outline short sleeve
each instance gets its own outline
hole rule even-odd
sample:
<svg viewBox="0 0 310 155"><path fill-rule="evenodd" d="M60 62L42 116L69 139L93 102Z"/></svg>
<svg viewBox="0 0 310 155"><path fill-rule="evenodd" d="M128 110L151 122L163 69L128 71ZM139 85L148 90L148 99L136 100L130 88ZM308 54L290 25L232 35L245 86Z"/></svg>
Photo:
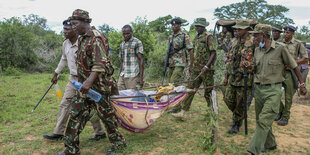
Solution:
<svg viewBox="0 0 310 155"><path fill-rule="evenodd" d="M282 57L284 61L284 64L291 68L296 68L297 66L297 64L294 58L290 55L289 50L287 46L282 46L282 51L281 49L282 55Z"/></svg>

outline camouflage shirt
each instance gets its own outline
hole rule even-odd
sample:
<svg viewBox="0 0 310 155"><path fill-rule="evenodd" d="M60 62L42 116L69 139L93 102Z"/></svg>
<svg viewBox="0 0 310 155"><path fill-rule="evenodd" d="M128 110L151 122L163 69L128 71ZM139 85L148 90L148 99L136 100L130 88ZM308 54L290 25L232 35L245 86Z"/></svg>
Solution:
<svg viewBox="0 0 310 155"><path fill-rule="evenodd" d="M169 39L169 43L171 43L173 39L172 48L177 49L181 49L184 45L185 47L172 55L169 60L169 67L181 66L185 66L187 65L187 61L188 51L193 48L192 42L190 41L190 37L186 34L183 32L181 31L176 34L170 35Z"/></svg>
<svg viewBox="0 0 310 155"><path fill-rule="evenodd" d="M232 44L232 47L230 52L229 52L227 57L228 59L226 64L228 73L230 74L229 79L229 83L234 86L244 86L244 81L243 76L244 68L241 64L242 61L246 61L250 63L250 66L246 69L248 69L248 80L247 84L248 86L252 86L253 80L253 75L254 65L253 56L255 48L254 44L253 43L253 37L249 35L246 40L241 42L240 39L236 39Z"/></svg>
<svg viewBox="0 0 310 155"><path fill-rule="evenodd" d="M113 68L109 61L108 52L108 41L99 31L94 28L96 27L91 27L84 35L79 36L79 43L77 53L77 60L76 60L78 76L78 81L82 83L87 80L91 72L99 72L98 78L94 82L91 88L102 94L109 94L111 90L111 85L112 79L111 75L113 74ZM100 36L104 39L104 43L101 41ZM92 41L93 39L93 43L91 43Z"/></svg>
<svg viewBox="0 0 310 155"><path fill-rule="evenodd" d="M211 55L211 51L215 51L215 44L214 46L215 41L213 36L207 32L205 32L201 34L196 36L193 42L194 46L194 59L195 57L194 64L194 68L196 68L200 70L202 67L206 65ZM214 68L212 63L210 69L213 70Z"/></svg>
<svg viewBox="0 0 310 155"><path fill-rule="evenodd" d="M230 45L229 44L232 39L232 35L231 32L226 32L225 34L222 32L220 32L218 38L218 42L223 43L226 45ZM218 46L219 49L221 49L221 46Z"/></svg>

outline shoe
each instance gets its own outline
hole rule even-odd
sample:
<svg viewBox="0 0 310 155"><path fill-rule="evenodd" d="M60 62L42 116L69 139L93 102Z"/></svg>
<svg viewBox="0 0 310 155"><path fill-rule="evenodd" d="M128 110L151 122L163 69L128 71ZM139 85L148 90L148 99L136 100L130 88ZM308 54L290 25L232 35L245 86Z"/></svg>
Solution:
<svg viewBox="0 0 310 155"><path fill-rule="evenodd" d="M234 123L231 129L229 130L228 131L229 134L237 134L239 131L239 129L242 124L237 122L234 122Z"/></svg>
<svg viewBox="0 0 310 155"><path fill-rule="evenodd" d="M282 117L282 112L278 113L274 121L279 121Z"/></svg>
<svg viewBox="0 0 310 155"><path fill-rule="evenodd" d="M126 144L124 144L118 147L119 148L111 147L111 148L107 150L106 155L111 155L109 154L117 153L119 150L121 152L122 151L126 148Z"/></svg>
<svg viewBox="0 0 310 155"><path fill-rule="evenodd" d="M63 151L62 153L57 153L53 155L66 155Z"/></svg>
<svg viewBox="0 0 310 155"><path fill-rule="evenodd" d="M272 146L274 147L266 148L262 149L261 152L263 152L263 153L271 151L277 149L277 146Z"/></svg>
<svg viewBox="0 0 310 155"><path fill-rule="evenodd" d="M288 124L288 120L284 119L283 117L277 124L281 126L286 126Z"/></svg>
<svg viewBox="0 0 310 155"><path fill-rule="evenodd" d="M93 137L88 139L91 141L99 141L101 139L105 139L107 137L105 133L101 135L96 135Z"/></svg>
<svg viewBox="0 0 310 155"><path fill-rule="evenodd" d="M178 113L179 111L180 110L175 108L170 110L166 113Z"/></svg>
<svg viewBox="0 0 310 155"><path fill-rule="evenodd" d="M117 149L113 147L109 149L108 149L106 153L106 155L109 155L117 152Z"/></svg>
<svg viewBox="0 0 310 155"><path fill-rule="evenodd" d="M182 110L180 112L172 114L172 116L173 116L180 119L184 121L187 119L186 115L186 111Z"/></svg>
<svg viewBox="0 0 310 155"><path fill-rule="evenodd" d="M54 133L50 135L44 134L43 137L47 139L54 140L59 140L63 139L64 136L59 134L54 134Z"/></svg>

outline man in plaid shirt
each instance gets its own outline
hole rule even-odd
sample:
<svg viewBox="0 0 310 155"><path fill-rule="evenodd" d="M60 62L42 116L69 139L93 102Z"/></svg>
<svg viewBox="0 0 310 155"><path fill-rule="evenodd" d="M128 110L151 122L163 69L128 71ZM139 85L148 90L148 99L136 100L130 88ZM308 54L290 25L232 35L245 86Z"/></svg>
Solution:
<svg viewBox="0 0 310 155"><path fill-rule="evenodd" d="M144 69L143 54L143 46L141 41L133 36L132 26L128 25L124 25L122 29L124 40L120 45L120 48L119 55L121 59L120 73L118 81L118 89L121 90L132 89L136 88L136 86L138 83L142 89L143 85L143 73Z"/></svg>

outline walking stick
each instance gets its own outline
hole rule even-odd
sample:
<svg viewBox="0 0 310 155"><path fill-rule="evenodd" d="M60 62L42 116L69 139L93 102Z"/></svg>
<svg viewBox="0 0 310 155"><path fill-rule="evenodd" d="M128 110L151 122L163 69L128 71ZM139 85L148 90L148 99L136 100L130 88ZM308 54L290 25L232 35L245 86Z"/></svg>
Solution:
<svg viewBox="0 0 310 155"><path fill-rule="evenodd" d="M50 86L42 97L32 111L33 112L40 103L45 96L51 88L55 83L53 82Z"/></svg>

